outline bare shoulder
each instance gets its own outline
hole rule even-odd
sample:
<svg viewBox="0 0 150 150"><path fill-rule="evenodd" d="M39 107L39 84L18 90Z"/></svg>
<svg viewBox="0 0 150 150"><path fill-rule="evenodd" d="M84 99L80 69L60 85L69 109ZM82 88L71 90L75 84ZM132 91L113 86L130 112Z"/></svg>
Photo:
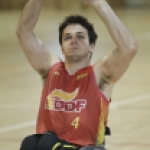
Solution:
<svg viewBox="0 0 150 150"><path fill-rule="evenodd" d="M51 62L51 66L55 65L54 64L62 61L57 55L51 52L51 58L52 56L51 60L52 58Z"/></svg>
<svg viewBox="0 0 150 150"><path fill-rule="evenodd" d="M28 61L34 70L38 73L39 73L42 78L46 76L51 66L55 63L60 61L59 57L52 53L51 51L40 39L36 38L34 34L33 33L29 33L25 35L22 35L18 36L18 39L23 50L25 54Z"/></svg>
<svg viewBox="0 0 150 150"><path fill-rule="evenodd" d="M38 71L42 78L46 78L49 71L53 65L59 62L61 62L61 59L55 54L50 51L49 52L50 61L48 65L47 63L47 67L41 67L39 70L40 71ZM46 64L44 65L46 66Z"/></svg>

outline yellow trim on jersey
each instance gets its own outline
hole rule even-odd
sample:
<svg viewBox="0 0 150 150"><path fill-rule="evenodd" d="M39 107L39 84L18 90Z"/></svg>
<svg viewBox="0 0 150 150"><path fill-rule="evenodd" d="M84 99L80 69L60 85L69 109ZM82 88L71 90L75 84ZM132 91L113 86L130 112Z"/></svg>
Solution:
<svg viewBox="0 0 150 150"><path fill-rule="evenodd" d="M59 142L55 144L52 148L52 150L54 150L59 146L62 144Z"/></svg>
<svg viewBox="0 0 150 150"><path fill-rule="evenodd" d="M102 144L104 141L105 127L104 122L104 118L102 114L100 119L102 120L100 120L101 122L98 128L98 133L97 138L96 145Z"/></svg>
<svg viewBox="0 0 150 150"><path fill-rule="evenodd" d="M65 148L69 148L76 149L77 147L76 146L67 144L63 144L64 149ZM61 143L59 142L55 144L52 148L52 150L56 150L57 147L61 145Z"/></svg>
<svg viewBox="0 0 150 150"><path fill-rule="evenodd" d="M103 99L101 97L101 110L100 123L98 128L98 132L97 137L96 145L102 144L104 141L105 130L104 119L103 109L106 109L104 108L103 108L103 104L102 103Z"/></svg>
<svg viewBox="0 0 150 150"><path fill-rule="evenodd" d="M66 148L71 148L76 149L77 147L73 145L64 144L63 147Z"/></svg>

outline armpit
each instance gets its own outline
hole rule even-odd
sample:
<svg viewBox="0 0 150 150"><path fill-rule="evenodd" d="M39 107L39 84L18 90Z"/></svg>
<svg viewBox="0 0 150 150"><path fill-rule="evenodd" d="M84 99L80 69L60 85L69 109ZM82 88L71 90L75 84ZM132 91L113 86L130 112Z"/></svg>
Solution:
<svg viewBox="0 0 150 150"><path fill-rule="evenodd" d="M48 71L44 69L40 69L39 72L39 73L43 80L44 79L47 77L48 73Z"/></svg>
<svg viewBox="0 0 150 150"><path fill-rule="evenodd" d="M105 85L109 85L110 82L109 82L111 78L111 75L107 75L109 76L102 77L100 80L100 81L99 85L98 85L101 90L104 90L105 89Z"/></svg>

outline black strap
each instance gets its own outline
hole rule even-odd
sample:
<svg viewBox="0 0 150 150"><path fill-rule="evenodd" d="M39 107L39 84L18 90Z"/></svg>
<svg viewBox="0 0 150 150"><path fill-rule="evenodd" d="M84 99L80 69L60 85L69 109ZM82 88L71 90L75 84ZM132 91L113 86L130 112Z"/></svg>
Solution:
<svg viewBox="0 0 150 150"><path fill-rule="evenodd" d="M109 127L106 126L105 129L105 135L111 135L111 131Z"/></svg>

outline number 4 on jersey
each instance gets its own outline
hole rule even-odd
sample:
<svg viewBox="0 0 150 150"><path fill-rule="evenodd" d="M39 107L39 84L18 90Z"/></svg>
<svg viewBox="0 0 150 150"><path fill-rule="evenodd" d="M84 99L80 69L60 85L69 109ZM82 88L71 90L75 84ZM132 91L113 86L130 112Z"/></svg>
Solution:
<svg viewBox="0 0 150 150"><path fill-rule="evenodd" d="M75 130L77 127L78 129L79 123L80 118L78 117L77 117L72 121L71 125L74 126Z"/></svg>

